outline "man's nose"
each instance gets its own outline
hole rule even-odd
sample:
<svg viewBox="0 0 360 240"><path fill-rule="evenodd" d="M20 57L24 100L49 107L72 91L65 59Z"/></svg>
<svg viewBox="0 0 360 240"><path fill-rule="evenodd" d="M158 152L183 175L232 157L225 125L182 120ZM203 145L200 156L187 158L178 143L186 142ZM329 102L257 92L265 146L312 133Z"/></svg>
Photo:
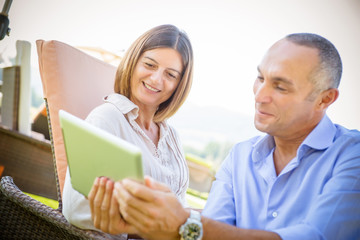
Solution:
<svg viewBox="0 0 360 240"><path fill-rule="evenodd" d="M267 103L271 102L272 98L272 92L271 88L268 83L264 82L259 84L254 88L255 100L258 103Z"/></svg>

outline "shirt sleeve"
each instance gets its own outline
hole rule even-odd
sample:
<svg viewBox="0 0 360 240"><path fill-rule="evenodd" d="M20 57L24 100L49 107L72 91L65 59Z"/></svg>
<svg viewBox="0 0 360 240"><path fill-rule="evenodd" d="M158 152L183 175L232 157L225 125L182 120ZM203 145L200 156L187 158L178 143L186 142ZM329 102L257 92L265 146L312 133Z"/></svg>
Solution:
<svg viewBox="0 0 360 240"><path fill-rule="evenodd" d="M99 230L95 228L92 222L91 217L91 212L89 202L84 196L72 187L70 174L69 173L69 168L67 168L63 193L62 199L63 205L62 211L65 218L72 224L80 228L85 229ZM87 116L86 120L87 122L108 132L114 134L114 130L108 122L102 113L100 108L96 108Z"/></svg>
<svg viewBox="0 0 360 240"><path fill-rule="evenodd" d="M208 199L204 209L202 212L202 215L218 221L233 225L236 225L236 221L234 201L232 179L232 164L234 156L234 151L231 151L224 161L221 167L217 173L215 177L216 178L212 185Z"/></svg>
<svg viewBox="0 0 360 240"><path fill-rule="evenodd" d="M98 230L94 226L91 220L91 213L90 209L89 202L81 193L72 188L70 176L69 169L67 169L64 187L63 194L63 207L62 211L64 216L68 221L70 223L78 227L83 229L87 229Z"/></svg>
<svg viewBox="0 0 360 240"><path fill-rule="evenodd" d="M103 108L96 108L91 112L90 113L85 120L87 122L93 125L114 135L115 135L116 131L114 128L115 124L110 121L116 118L117 120L117 116L113 116L114 112L108 110L108 108L113 106L109 105L111 106L106 106L107 108L101 107Z"/></svg>
<svg viewBox="0 0 360 240"><path fill-rule="evenodd" d="M302 239L325 239L329 240L344 239L360 239L360 144L351 146L347 146L347 151L343 151L338 157L338 161L334 167L333 174L327 181L322 191L314 202L313 206L306 218L301 223L285 228L275 230L284 240L289 239L293 240Z"/></svg>

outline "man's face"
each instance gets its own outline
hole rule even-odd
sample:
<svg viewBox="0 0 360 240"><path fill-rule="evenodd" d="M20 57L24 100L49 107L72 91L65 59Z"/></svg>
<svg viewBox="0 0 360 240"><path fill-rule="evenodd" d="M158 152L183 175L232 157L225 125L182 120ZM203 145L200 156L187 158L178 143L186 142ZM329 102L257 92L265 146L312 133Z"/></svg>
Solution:
<svg viewBox="0 0 360 240"><path fill-rule="evenodd" d="M269 50L258 67L258 76L255 81L253 89L255 97L255 120L254 118L255 127L260 131L265 132L275 137L292 138L300 137L308 134L316 125L320 121L322 114L318 109L319 97L310 99L309 96L312 92L314 88L313 84L309 81L309 77L312 71L318 66L319 60L317 49L297 45L287 40L281 40L273 45Z"/></svg>

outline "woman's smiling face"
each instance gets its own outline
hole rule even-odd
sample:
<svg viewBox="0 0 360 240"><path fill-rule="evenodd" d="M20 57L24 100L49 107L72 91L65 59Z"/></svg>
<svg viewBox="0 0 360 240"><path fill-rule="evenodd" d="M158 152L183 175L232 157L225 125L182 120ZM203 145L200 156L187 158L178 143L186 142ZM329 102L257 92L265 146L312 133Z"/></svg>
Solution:
<svg viewBox="0 0 360 240"><path fill-rule="evenodd" d="M153 108L157 109L159 105L169 99L174 92L180 82L183 69L182 58L179 52L170 48L158 48L156 49L148 50L141 55L135 67L131 80L131 95L130 100L132 101L141 108Z"/></svg>

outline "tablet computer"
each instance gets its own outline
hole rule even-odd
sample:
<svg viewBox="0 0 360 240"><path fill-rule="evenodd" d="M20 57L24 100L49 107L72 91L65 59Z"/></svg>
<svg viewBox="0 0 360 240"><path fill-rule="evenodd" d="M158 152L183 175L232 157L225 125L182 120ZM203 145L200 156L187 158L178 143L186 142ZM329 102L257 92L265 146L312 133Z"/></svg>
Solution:
<svg viewBox="0 0 360 240"><path fill-rule="evenodd" d="M138 180L143 180L143 172L141 152L140 148L93 125L63 110L59 111L60 124L62 131L66 153L67 161L69 168L72 185L74 189L87 196L91 189L94 181L96 177L105 176L115 181L125 178L132 178Z"/></svg>

